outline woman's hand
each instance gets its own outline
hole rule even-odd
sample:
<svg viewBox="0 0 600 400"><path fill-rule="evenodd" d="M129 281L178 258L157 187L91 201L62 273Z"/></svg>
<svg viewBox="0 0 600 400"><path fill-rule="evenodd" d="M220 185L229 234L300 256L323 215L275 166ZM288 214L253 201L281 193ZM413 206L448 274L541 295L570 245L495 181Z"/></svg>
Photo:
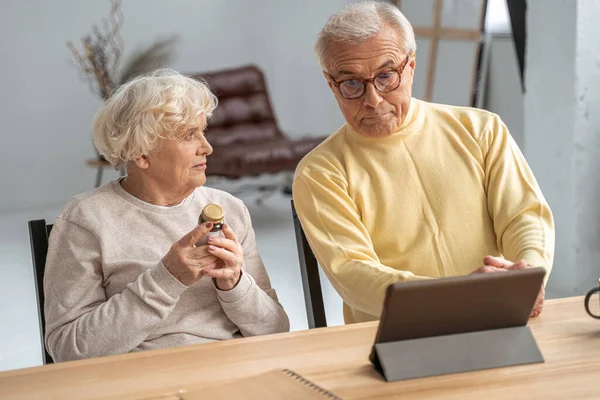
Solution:
<svg viewBox="0 0 600 400"><path fill-rule="evenodd" d="M203 271L213 269L218 266L220 259L211 254L208 249L208 245L197 247L194 245L212 229L213 224L209 222L198 226L175 243L171 247L169 251L165 256L162 261L167 270L177 279L186 286L190 286L200 279L203 275Z"/></svg>
<svg viewBox="0 0 600 400"><path fill-rule="evenodd" d="M225 237L209 237L207 242L208 244L208 253L213 256L219 259L219 261L216 268L204 269L201 272L202 275L214 278L216 286L221 290L231 290L237 285L241 277L242 271L242 265L244 260L242 248L237 239L232 229L226 224L222 227L222 231Z"/></svg>

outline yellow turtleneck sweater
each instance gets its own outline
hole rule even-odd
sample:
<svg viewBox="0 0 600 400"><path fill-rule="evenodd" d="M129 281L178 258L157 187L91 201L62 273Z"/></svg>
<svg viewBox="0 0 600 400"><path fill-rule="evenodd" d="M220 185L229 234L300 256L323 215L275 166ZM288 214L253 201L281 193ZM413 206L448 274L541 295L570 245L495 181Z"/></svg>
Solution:
<svg viewBox="0 0 600 400"><path fill-rule="evenodd" d="M387 286L394 282L469 274L481 265L484 255L497 255L513 261L526 260L529 265L545 267L549 274L552 265L554 246L554 230L552 214L521 152L498 116L483 110L434 104L412 99L407 115L398 132L382 139L363 137L346 124L303 159L297 169L293 189L295 206L311 247L327 276L344 301L344 320L348 323L379 319Z"/></svg>

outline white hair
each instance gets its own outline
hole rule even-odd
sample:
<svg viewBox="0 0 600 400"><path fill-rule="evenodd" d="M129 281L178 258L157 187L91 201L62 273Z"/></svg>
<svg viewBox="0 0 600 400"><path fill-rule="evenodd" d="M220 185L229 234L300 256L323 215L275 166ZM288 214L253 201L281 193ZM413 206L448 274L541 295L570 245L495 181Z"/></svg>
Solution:
<svg viewBox="0 0 600 400"><path fill-rule="evenodd" d="M160 69L149 75L138 77L124 84L110 96L96 115L93 126L94 143L99 153L114 167L121 167L141 156L147 155L158 148L159 139L183 139L189 129L199 127L204 130L206 121L212 114L217 105L217 99L204 82L182 75L170 69Z"/></svg>
<svg viewBox="0 0 600 400"><path fill-rule="evenodd" d="M337 42L359 44L379 34L384 26L390 26L398 32L403 42L403 49L410 54L416 53L416 42L412 25L396 6L387 2L366 0L346 6L343 10L332 15L319 33L315 48L315 52L319 63L322 69L327 71L327 64L325 58L325 53L329 44Z"/></svg>

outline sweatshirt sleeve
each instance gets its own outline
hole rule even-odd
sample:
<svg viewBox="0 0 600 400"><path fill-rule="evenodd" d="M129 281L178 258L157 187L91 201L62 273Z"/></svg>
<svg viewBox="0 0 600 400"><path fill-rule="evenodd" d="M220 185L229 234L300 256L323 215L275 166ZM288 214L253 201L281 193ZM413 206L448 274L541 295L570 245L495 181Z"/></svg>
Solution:
<svg viewBox="0 0 600 400"><path fill-rule="evenodd" d="M547 281L552 267L554 251L554 225L551 211L524 157L503 123L498 116L494 116L489 122L480 142L480 146L485 157L485 169L488 212L493 220L498 246L505 258L516 262L523 259L530 265L545 267Z"/></svg>
<svg viewBox="0 0 600 400"><path fill-rule="evenodd" d="M243 219L246 230L245 235L240 240L244 255L244 264L242 268L242 274L238 283L233 289L225 291L216 288L219 301L226 315L239 329L242 336L255 336L289 331L290 327L288 317L277 297L276 291L271 286L269 277L256 247L255 236L249 213L246 207L242 205L244 214Z"/></svg>
<svg viewBox="0 0 600 400"><path fill-rule="evenodd" d="M169 273L160 260L154 267L143 272L120 293L108 299L103 286L104 279L99 241L92 233L76 224L60 218L54 224L50 237L44 280L46 332L45 341L48 350L55 361L64 361L126 353L138 346L173 310L180 296L188 288Z"/></svg>
<svg viewBox="0 0 600 400"><path fill-rule="evenodd" d="M395 269L381 263L376 253L370 236L360 217L357 207L348 194L347 186L344 181L326 172L312 171L305 168L299 169L295 178L293 189L294 203L303 229L319 263L335 289L350 307L371 315L379 316L382 310L386 289L390 284L403 281L428 279L428 277L418 276L409 271Z"/></svg>

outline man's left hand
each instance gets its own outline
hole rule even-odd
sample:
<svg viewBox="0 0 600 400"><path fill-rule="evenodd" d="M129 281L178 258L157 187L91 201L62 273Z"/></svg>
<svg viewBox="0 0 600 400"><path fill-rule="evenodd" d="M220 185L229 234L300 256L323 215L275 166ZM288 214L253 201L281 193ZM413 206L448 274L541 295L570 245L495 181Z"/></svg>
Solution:
<svg viewBox="0 0 600 400"><path fill-rule="evenodd" d="M503 268L508 270L512 270L523 269L532 267L522 260L517 263L507 260L501 257L486 256L483 261L485 266L492 266L498 268ZM545 293L545 289L543 285L542 285L539 292L537 297L533 308L531 312L530 317L535 317L539 316L542 311L544 302Z"/></svg>

